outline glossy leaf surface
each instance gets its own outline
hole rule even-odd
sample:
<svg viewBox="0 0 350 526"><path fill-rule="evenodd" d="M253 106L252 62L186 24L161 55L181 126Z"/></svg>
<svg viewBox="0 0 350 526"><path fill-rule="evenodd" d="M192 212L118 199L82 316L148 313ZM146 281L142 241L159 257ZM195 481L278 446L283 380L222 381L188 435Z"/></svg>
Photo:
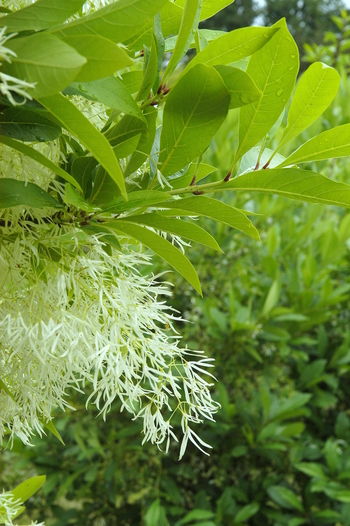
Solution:
<svg viewBox="0 0 350 526"><path fill-rule="evenodd" d="M182 77L168 95L164 111L164 115L160 146L159 167L164 176L170 175L181 169L202 154L221 125L226 117L230 101L230 96L221 77L214 68L199 64Z"/></svg>
<svg viewBox="0 0 350 526"><path fill-rule="evenodd" d="M337 71L319 62L311 65L301 78L297 86L288 115L288 122L278 146L278 150L286 144L309 126L325 111L335 96L338 90L340 81L340 77Z"/></svg>

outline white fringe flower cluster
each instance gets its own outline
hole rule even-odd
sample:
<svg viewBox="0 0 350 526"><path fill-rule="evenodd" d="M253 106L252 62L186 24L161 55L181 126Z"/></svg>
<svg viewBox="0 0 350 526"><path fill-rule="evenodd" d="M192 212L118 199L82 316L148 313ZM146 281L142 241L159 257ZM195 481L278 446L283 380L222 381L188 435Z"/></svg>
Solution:
<svg viewBox="0 0 350 526"><path fill-rule="evenodd" d="M13 494L4 492L0 494L0 523L6 526L13 526L13 520L18 514L22 510L23 505L19 498L18 500L14 500ZM46 526L42 523L32 522L30 526Z"/></svg>
<svg viewBox="0 0 350 526"><path fill-rule="evenodd" d="M116 398L120 399L122 408L143 419L144 441L149 440L159 446L166 440L168 448L170 437L176 439L170 420L175 412L181 412L184 437L181 449L181 457L189 439L199 446L204 444L189 426L206 418L211 420L218 406L211 399L208 382L201 377L212 366L208 358L197 359L199 353L180 348L179 337L175 335L172 324L175 315L159 298L170 295L167 287L138 273L137 267L149 260L143 253L126 250L108 256L103 249L103 243L95 235L79 243L79 235L51 224L27 213L27 217L4 216L0 252L0 360L1 380L6 387L0 391L0 441L8 433L10 440L16 435L28 444L34 431L42 435L44 422L50 420L52 411L56 407L63 409L68 406L67 397L69 388L82 390L88 381L94 388L90 397L105 416Z"/></svg>

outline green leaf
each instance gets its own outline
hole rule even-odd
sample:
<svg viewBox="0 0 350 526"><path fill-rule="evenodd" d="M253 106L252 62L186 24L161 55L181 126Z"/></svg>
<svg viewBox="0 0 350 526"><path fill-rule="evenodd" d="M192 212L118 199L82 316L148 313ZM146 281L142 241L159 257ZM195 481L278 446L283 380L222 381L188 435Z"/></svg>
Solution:
<svg viewBox="0 0 350 526"><path fill-rule="evenodd" d="M63 39L67 44L73 48L82 56L86 58L86 62L76 76L75 80L79 82L87 82L106 77L123 68L130 66L133 62L125 50L110 40L99 35L95 35L85 34L87 35L68 36Z"/></svg>
<svg viewBox="0 0 350 526"><path fill-rule="evenodd" d="M120 196L120 191L118 187L114 181L110 178L106 171L100 166L95 177L93 179L93 186L90 199L89 198L90 203L93 203L99 207L104 207L108 203L110 203L113 198Z"/></svg>
<svg viewBox="0 0 350 526"><path fill-rule="evenodd" d="M90 156L82 156L74 159L71 165L71 173L75 180L77 181L81 188L77 189L82 189L84 197L89 200L93 186L94 176L96 175L98 167L98 163L94 157Z"/></svg>
<svg viewBox="0 0 350 526"><path fill-rule="evenodd" d="M350 208L350 185L336 182L318 173L307 170L303 170L296 168L286 168L282 169L276 168L247 173L228 182L222 189L234 189L244 191L255 191L280 195L292 199L315 203L322 203L335 205Z"/></svg>
<svg viewBox="0 0 350 526"><path fill-rule="evenodd" d="M18 38L7 41L6 46L16 53L17 57L11 57L11 63L4 62L2 65L2 71L17 78L26 80L27 82L36 83L35 87L27 90L28 94L35 98L45 97L57 93L62 90L74 80L86 61L85 57L81 56L76 50L55 36L44 32L40 32L26 37Z"/></svg>
<svg viewBox="0 0 350 526"><path fill-rule="evenodd" d="M165 82L185 55L189 48L193 37L193 32L197 29L200 17L202 4L202 0L186 0L180 25L174 50L171 56L163 76L163 82Z"/></svg>
<svg viewBox="0 0 350 526"><path fill-rule="evenodd" d="M176 248L168 241L146 228L120 220L113 221L115 222L104 223L104 227L108 227L125 234L139 241L145 246L149 248L163 259L178 272L202 295L201 289L197 273L188 259L184 256L180 250Z"/></svg>
<svg viewBox="0 0 350 526"><path fill-rule="evenodd" d="M137 145L137 149L131 156L127 164L124 172L124 176L126 177L136 171L148 158L152 148L154 142L156 131L156 124L158 112L153 106L147 106L144 111L144 116L146 120L147 128L145 125L142 131L141 136Z"/></svg>
<svg viewBox="0 0 350 526"><path fill-rule="evenodd" d="M120 119L116 125L112 127L107 131L106 136L112 147L114 147L130 139L135 136L144 134L147 127L146 120L142 121L138 118L131 115L126 115L121 119Z"/></svg>
<svg viewBox="0 0 350 526"><path fill-rule="evenodd" d="M325 478L326 476L322 465L320 464L309 462L301 462L303 463L298 463L294 465L295 468L303 473L312 477L318 477Z"/></svg>
<svg viewBox="0 0 350 526"><path fill-rule="evenodd" d="M210 18L223 9L234 2L234 0L203 0L203 4L200 17L200 21ZM184 8L186 0L176 0L176 5L180 6L180 7Z"/></svg>
<svg viewBox="0 0 350 526"><path fill-rule="evenodd" d="M243 507L237 514L234 519L233 524L241 523L246 521L258 512L260 508L259 504L255 503L251 503Z"/></svg>
<svg viewBox="0 0 350 526"><path fill-rule="evenodd" d="M316 512L312 514L312 519L316 521L316 523L327 524L332 524L337 523L342 520L342 515L339 513L335 511L331 510L326 510L322 511Z"/></svg>
<svg viewBox="0 0 350 526"><path fill-rule="evenodd" d="M41 476L36 476L31 478L20 484L10 491L12 494L15 500L20 499L23 503L36 493L43 485L45 483L46 477L45 475Z"/></svg>
<svg viewBox="0 0 350 526"><path fill-rule="evenodd" d="M261 314L263 316L267 316L276 305L279 299L280 293L280 285L277 279L272 284L267 295Z"/></svg>
<svg viewBox="0 0 350 526"><path fill-rule="evenodd" d="M167 0L126 0L111 3L91 14L80 18L53 30L57 34L62 37L92 34L96 34L115 42L123 42L141 31L150 19L166 4Z"/></svg>
<svg viewBox="0 0 350 526"><path fill-rule="evenodd" d="M259 161L259 166L264 166L271 157L274 152L269 148L265 148L261 156L260 154L261 150L260 146L254 147L244 154L241 160L237 175L241 175L247 172L255 171L257 165L258 159ZM285 157L277 153L273 157L270 162L269 168L277 167L280 163L284 161ZM260 155L260 161L259 159Z"/></svg>
<svg viewBox="0 0 350 526"><path fill-rule="evenodd" d="M60 434L53 423L53 422L54 421L50 420L46 422L43 422L43 424L64 446L65 444Z"/></svg>
<svg viewBox="0 0 350 526"><path fill-rule="evenodd" d="M0 115L0 133L5 136L28 142L48 142L57 139L61 134L61 127L37 113L20 107L12 107L3 111Z"/></svg>
<svg viewBox="0 0 350 526"><path fill-rule="evenodd" d="M133 137L132 137L113 147L113 151L114 151L117 158L124 158L128 156L133 154L137 147L140 141L141 135L142 134L139 134ZM141 152L140 155L142 155Z"/></svg>
<svg viewBox="0 0 350 526"><path fill-rule="evenodd" d="M32 183L28 183L10 178L0 178L0 208L11 208L15 206L25 206L33 208L43 208L47 207L56 208L62 208L61 204L49 194L37 185Z"/></svg>
<svg viewBox="0 0 350 526"><path fill-rule="evenodd" d="M122 76L122 82L123 84L129 92L130 94L134 94L138 92L140 88L143 78L143 72L141 71L131 71L124 73Z"/></svg>
<svg viewBox="0 0 350 526"><path fill-rule="evenodd" d="M121 197L114 199L114 201L103 207L103 211L109 211L112 213L119 214L126 211L142 207L148 207L153 206L159 203L163 203L165 199L169 199L173 196L167 193L162 191L148 190L139 190L141 191L136 191L129 194L129 198L127 202Z"/></svg>
<svg viewBox="0 0 350 526"><path fill-rule="evenodd" d="M325 111L335 96L338 90L340 81L340 76L336 70L327 66L322 63L318 62L311 65L301 78L299 82L289 110L287 126L284 130L283 134L276 150L277 151L308 127Z"/></svg>
<svg viewBox="0 0 350 526"><path fill-rule="evenodd" d="M210 44L194 57L186 67L186 71L192 68L199 63L213 66L218 65L224 65L233 63L251 55L266 45L276 32L281 30L275 27L270 28L256 27L250 27L248 28L243 28L232 31L224 35L209 43ZM252 76L255 81L255 76L253 72Z"/></svg>
<svg viewBox="0 0 350 526"><path fill-rule="evenodd" d="M266 45L252 56L247 67L247 74L251 75L257 87L263 93L259 100L241 108L240 113L239 138L239 146L235 158L237 160L260 141L269 131L278 118L286 105L294 87L299 67L298 49L286 27L281 27Z"/></svg>
<svg viewBox="0 0 350 526"><path fill-rule="evenodd" d="M123 220L133 222L158 229L159 230L171 233L201 244L218 251L222 252L216 240L207 232L202 228L195 224L177 219L165 217L159 214L149 213L150 214L134 215L123 218Z"/></svg>
<svg viewBox="0 0 350 526"><path fill-rule="evenodd" d="M284 400L279 401L278 405L271 406L270 413L270 420L284 420L288 418L291 418L295 411L300 409L308 403L312 395L307 393L300 393L295 391L292 397Z"/></svg>
<svg viewBox="0 0 350 526"><path fill-rule="evenodd" d="M143 100L147 98L154 83L156 79L158 68L158 44L156 38L152 33L151 48L149 52L146 47L145 52L145 59L146 63L145 68L143 79L138 93L136 99L138 101Z"/></svg>
<svg viewBox="0 0 350 526"><path fill-rule="evenodd" d="M261 95L261 91L256 86L251 77L243 71L237 68L222 65L220 66L215 66L215 68L223 79L224 83L230 94L231 98L229 108L237 108L251 103L259 99Z"/></svg>
<svg viewBox="0 0 350 526"><path fill-rule="evenodd" d="M107 106L126 114L131 115L141 120L145 121L143 114L128 90L120 79L113 76L111 76L90 82L72 83L70 87L74 89L79 94L89 99L96 101L101 102Z"/></svg>
<svg viewBox="0 0 350 526"><path fill-rule="evenodd" d="M90 204L78 193L76 189L71 186L69 182L65 186L65 191L64 202L69 205L71 205L79 209L83 210L87 212L94 212L101 209Z"/></svg>
<svg viewBox="0 0 350 526"><path fill-rule="evenodd" d="M71 102L62 95L59 94L54 96L44 98L39 100L42 105L59 120L63 127L78 138L81 143L91 152L101 165L108 173L112 179L118 186L126 198L126 193L124 177L117 159L110 145L107 140L90 122Z"/></svg>
<svg viewBox="0 0 350 526"><path fill-rule="evenodd" d="M342 157L350 155L350 124L346 124L323 132L309 140L302 145L279 165L279 167L288 166L294 164L315 161L325 160L325 159Z"/></svg>
<svg viewBox="0 0 350 526"><path fill-rule="evenodd" d="M302 503L298 500L297 496L294 492L283 486L271 486L266 490L271 499L275 502L280 506L287 509L296 509L301 512L305 510L304 509Z"/></svg>
<svg viewBox="0 0 350 526"><path fill-rule="evenodd" d="M184 215L183 211L189 212L189 215L198 215L210 218L228 225L245 233L254 239L260 240L258 232L254 226L244 213L231 206L212 198L201 196L194 196L178 200L173 200L159 204L158 208L170 208L179 213L179 215Z"/></svg>
<svg viewBox="0 0 350 526"><path fill-rule="evenodd" d="M38 0L33 4L28 6L15 12L11 13L4 17L0 18L0 27L7 26L7 32L18 31L16 32L32 30L36 31L41 30L60 24L76 13L82 6L86 0L61 0L54 2L51 0Z"/></svg>
<svg viewBox="0 0 350 526"><path fill-rule="evenodd" d="M199 63L178 81L167 96L164 112L161 138L159 159L161 172L166 176L175 173L202 154L225 119L228 111L230 96L220 76L215 69Z"/></svg>
<svg viewBox="0 0 350 526"><path fill-rule="evenodd" d="M214 518L214 513L208 510L200 509L194 509L185 515L185 517L176 523L176 526L183 526L183 525L191 523L195 521L203 521L207 519L211 519ZM199 523L202 524L202 522Z"/></svg>
<svg viewBox="0 0 350 526"><path fill-rule="evenodd" d="M58 175L65 180L69 182L78 189L81 190L81 188L79 184L72 176L55 164L42 154L33 148L24 144L23 143L5 136L0 136L0 143L4 144L9 147L29 157L35 161L49 169ZM1 130L1 123L0 128Z"/></svg>

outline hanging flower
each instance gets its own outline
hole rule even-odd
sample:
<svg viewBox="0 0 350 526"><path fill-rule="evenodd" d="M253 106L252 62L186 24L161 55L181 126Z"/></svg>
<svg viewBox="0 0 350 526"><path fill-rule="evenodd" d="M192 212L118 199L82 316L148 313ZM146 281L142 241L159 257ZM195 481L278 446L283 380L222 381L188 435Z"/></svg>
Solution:
<svg viewBox="0 0 350 526"><path fill-rule="evenodd" d="M172 325L177 316L161 299L170 296L169 288L155 277L144 277L137 270L140 264L149 264L149 257L124 245L122 253L115 250L111 256L106 254L102 240L96 236L86 236L70 228L48 223L38 214L34 216L27 213L26 217L2 217L3 230L0 254L0 355L1 380L7 388L0 391L0 441L9 432L11 441L16 434L27 445L34 433L43 434L44 423L50 419L54 408L59 407L64 410L69 404L68 395L69 389L83 390L87 383L92 383L92 392L88 400L95 403L105 417L115 399L119 398L122 407L136 418L143 418L144 441L148 440L160 446L165 440L168 448L171 437L176 440L171 423L174 413L181 412L184 437L181 457L188 439L203 445L189 426L207 419L212 420L217 408L209 393L210 383L199 375L207 375L207 368L212 366L210 360L198 357L199 353L180 347L180 339Z"/></svg>

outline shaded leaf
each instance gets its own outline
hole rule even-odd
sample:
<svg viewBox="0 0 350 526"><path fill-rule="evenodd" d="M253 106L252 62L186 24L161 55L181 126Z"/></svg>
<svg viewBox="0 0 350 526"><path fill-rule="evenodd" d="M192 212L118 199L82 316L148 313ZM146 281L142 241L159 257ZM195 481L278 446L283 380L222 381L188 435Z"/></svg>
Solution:
<svg viewBox="0 0 350 526"><path fill-rule="evenodd" d="M72 176L55 164L42 154L33 148L24 144L21 142L11 138L4 136L0 136L0 143L4 144L9 147L31 158L35 161L39 163L69 182L78 189L82 189L79 184ZM1 123L0 128L1 130Z"/></svg>
<svg viewBox="0 0 350 526"><path fill-rule="evenodd" d="M117 159L110 145L107 140L90 122L71 102L62 95L60 94L42 99L39 102L58 119L64 128L77 137L82 144L88 149L105 169L116 184L117 184L124 196L126 196L124 177Z"/></svg>
<svg viewBox="0 0 350 526"><path fill-rule="evenodd" d="M3 111L0 115L0 133L5 136L28 142L48 142L57 139L61 134L61 127L37 113L20 107L12 107Z"/></svg>
<svg viewBox="0 0 350 526"><path fill-rule="evenodd" d="M253 516L258 512L260 507L259 504L255 503L251 503L241 508L235 517L233 523L235 524L247 521L247 520Z"/></svg>
<svg viewBox="0 0 350 526"><path fill-rule="evenodd" d="M147 106L144 111L144 117L145 117L147 126L144 126L138 143L136 149L129 160L127 164L124 172L124 176L126 177L134 172L147 160L152 148L154 141L156 133L156 123L158 111L152 106Z"/></svg>
<svg viewBox="0 0 350 526"><path fill-rule="evenodd" d="M49 194L41 188L35 184L8 178L0 178L0 208L10 208L16 206L25 206L33 208L43 208L47 207L56 208L62 208L61 204Z"/></svg>

